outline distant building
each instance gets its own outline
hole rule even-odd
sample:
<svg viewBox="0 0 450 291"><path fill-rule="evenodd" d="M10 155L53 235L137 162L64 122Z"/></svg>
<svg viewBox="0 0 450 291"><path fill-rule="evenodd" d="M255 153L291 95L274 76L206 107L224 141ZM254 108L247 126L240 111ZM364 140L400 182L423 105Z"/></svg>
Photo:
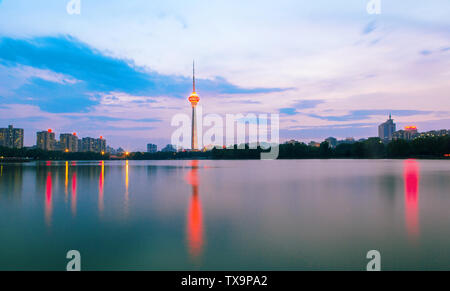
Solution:
<svg viewBox="0 0 450 291"><path fill-rule="evenodd" d="M157 145L153 144L147 144L147 153L156 153L157 151Z"/></svg>
<svg viewBox="0 0 450 291"><path fill-rule="evenodd" d="M394 140L402 139L407 140L413 140L413 139L418 137L419 136L418 132L417 127L413 126L408 126L403 130L401 130L394 132L393 137Z"/></svg>
<svg viewBox="0 0 450 291"><path fill-rule="evenodd" d="M169 144L164 148L163 147L162 152L175 152L177 151L175 147L173 145Z"/></svg>
<svg viewBox="0 0 450 291"><path fill-rule="evenodd" d="M389 119L384 123L380 125L379 126L379 137L383 142L387 142L392 140L393 139L393 135L396 130L396 125L393 120L391 115L389 115Z"/></svg>
<svg viewBox="0 0 450 291"><path fill-rule="evenodd" d="M443 136L450 135L450 130L447 130L444 129L440 130L436 130L425 132L419 134L419 137L423 138L426 137L432 137Z"/></svg>
<svg viewBox="0 0 450 291"><path fill-rule="evenodd" d="M286 141L285 144L296 145L294 144L299 144L299 142L295 140L288 140L290 141Z"/></svg>
<svg viewBox="0 0 450 291"><path fill-rule="evenodd" d="M329 144L331 148L335 148L337 145L337 139L333 137L330 137L325 140L325 141L329 143L327 144Z"/></svg>
<svg viewBox="0 0 450 291"><path fill-rule="evenodd" d="M23 148L24 133L24 129L14 128L13 129L13 125L9 125L8 128L0 128L0 146L11 148L19 148L17 149Z"/></svg>
<svg viewBox="0 0 450 291"><path fill-rule="evenodd" d="M312 147L320 147L320 143L313 141L311 141L308 145Z"/></svg>
<svg viewBox="0 0 450 291"><path fill-rule="evenodd" d="M49 130L40 132L37 132L37 140L36 144L37 148L41 149L42 150L51 151L55 150L56 146L55 133L54 134L50 128Z"/></svg>
<svg viewBox="0 0 450 291"><path fill-rule="evenodd" d="M351 144L355 143L355 139L352 137L348 137L343 140L338 140L336 144L336 146L340 145L341 144Z"/></svg>
<svg viewBox="0 0 450 291"><path fill-rule="evenodd" d="M106 146L106 153L108 153L112 155L115 155L117 152L117 150L112 147L108 146Z"/></svg>
<svg viewBox="0 0 450 291"><path fill-rule="evenodd" d="M74 134L61 134L60 137L60 150L67 152L78 152L78 142L79 140L75 132Z"/></svg>

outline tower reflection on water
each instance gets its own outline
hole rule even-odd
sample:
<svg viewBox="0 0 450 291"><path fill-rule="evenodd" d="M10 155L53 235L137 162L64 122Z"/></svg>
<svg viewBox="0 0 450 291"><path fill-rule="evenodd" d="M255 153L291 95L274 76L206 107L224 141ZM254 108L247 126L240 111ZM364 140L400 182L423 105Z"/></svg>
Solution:
<svg viewBox="0 0 450 291"><path fill-rule="evenodd" d="M404 160L404 172L405 194L405 210L406 226L407 232L410 237L415 238L419 237L419 193L420 167L419 163L415 160Z"/></svg>
<svg viewBox="0 0 450 291"><path fill-rule="evenodd" d="M199 192L198 161L192 161L190 165L192 169L187 173L186 178L187 183L192 186L192 193L190 198L189 207L187 215L187 239L189 252L192 258L196 259L200 258L203 249L204 241L203 221L201 201L199 196Z"/></svg>

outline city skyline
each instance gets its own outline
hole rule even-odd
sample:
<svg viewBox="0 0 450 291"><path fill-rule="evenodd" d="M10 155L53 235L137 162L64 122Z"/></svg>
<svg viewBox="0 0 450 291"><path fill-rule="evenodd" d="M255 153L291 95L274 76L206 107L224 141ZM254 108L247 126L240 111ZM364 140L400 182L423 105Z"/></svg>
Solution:
<svg viewBox="0 0 450 291"><path fill-rule="evenodd" d="M17 128L9 124L7 128L0 128L0 146L12 148L31 148L35 147L40 149L49 151L82 152L102 152L100 153L132 152L128 149L123 149L121 145L116 148L107 146L106 140L102 135L98 138L87 137L79 138L78 133L60 133L60 141L56 140L56 133L51 129L36 132L37 139L35 145L31 146L23 146L24 129ZM321 142L327 142L331 148L335 148L337 144L346 143L352 143L367 140L373 138L379 138L381 142L388 143L397 139L411 140L418 138L450 135L450 129L436 129L424 131L419 131L418 127L413 125L408 125L401 129L397 128L396 124L390 113L388 120L378 125L378 135L359 138L348 136L344 138L330 136L326 138L307 141L298 139L285 140L279 144L290 144L301 143L308 144L312 146L320 146ZM144 150L137 150L134 152L141 152L154 153L158 152L158 145L151 143L147 143ZM176 146L169 143L164 146L160 146L161 151L166 151L189 150L189 149L180 148L176 149ZM190 150L196 151L201 149L193 145L197 142L193 137L196 131L194 130L196 122L192 121L192 127L191 146ZM204 149L210 150L215 146L221 148L220 144L204 146ZM194 96L199 97L195 92L195 78L194 76L193 86L194 90L190 97ZM197 116L193 106L192 117Z"/></svg>
<svg viewBox="0 0 450 291"><path fill-rule="evenodd" d="M113 147L121 146L133 151L145 151L145 145L150 142L162 148L170 142L170 118L180 112L191 115L185 101L190 92L190 61L195 57L198 68L197 85L202 93L203 112L224 115L228 113L280 113L280 142L294 139L303 141L322 140L330 136L338 138L378 136L377 127L389 113L393 114L399 127L414 125L424 131L450 128L448 93L450 89L448 79L450 65L449 20L445 13L450 5L447 0L424 4L419 1L400 1L383 3L383 12L379 15L368 15L364 1L348 1L345 6L337 3L282 1L275 7L268 1L241 3L230 1L205 5L200 0L182 4L170 1L156 4L143 1L97 3L85 2L80 15L67 15L65 5L44 1L37 3L18 0L0 2L0 124L5 127L9 124L25 129L25 146L33 145L36 131L51 127L60 132L76 131L85 136L106 136ZM12 18L20 12L22 19ZM118 10L121 17L115 20Z"/></svg>

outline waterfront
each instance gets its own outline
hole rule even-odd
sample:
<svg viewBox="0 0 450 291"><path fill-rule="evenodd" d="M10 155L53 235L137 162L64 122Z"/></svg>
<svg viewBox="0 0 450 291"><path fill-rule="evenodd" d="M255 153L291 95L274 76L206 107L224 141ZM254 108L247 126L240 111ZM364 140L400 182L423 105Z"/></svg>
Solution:
<svg viewBox="0 0 450 291"><path fill-rule="evenodd" d="M441 160L325 160L252 161L201 161L34 162L25 164L6 164L1 166L0 179L0 233L2 240L0 255L0 269L64 270L67 262L65 258L66 252L73 249L81 251L83 270L364 270L367 263L366 252L373 249L381 251L383 270L450 269L450 193L450 162Z"/></svg>

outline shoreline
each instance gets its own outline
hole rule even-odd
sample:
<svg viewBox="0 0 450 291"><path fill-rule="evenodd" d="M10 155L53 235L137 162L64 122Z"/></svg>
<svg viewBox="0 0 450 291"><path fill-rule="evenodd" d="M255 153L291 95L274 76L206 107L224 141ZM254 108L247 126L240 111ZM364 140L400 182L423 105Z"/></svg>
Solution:
<svg viewBox="0 0 450 291"><path fill-rule="evenodd" d="M5 158L0 160L0 165L9 164L21 164L35 162L89 162L112 161L190 161L194 160L217 161L264 161L261 159L252 159L238 158L234 159L230 158L229 159L213 158L196 158L165 159L100 159L23 159L17 158L7 159ZM410 159L419 160L450 160L450 157L413 157L373 158L354 158L350 157L346 158L340 158L282 158L276 159L276 161L289 160L406 160Z"/></svg>

